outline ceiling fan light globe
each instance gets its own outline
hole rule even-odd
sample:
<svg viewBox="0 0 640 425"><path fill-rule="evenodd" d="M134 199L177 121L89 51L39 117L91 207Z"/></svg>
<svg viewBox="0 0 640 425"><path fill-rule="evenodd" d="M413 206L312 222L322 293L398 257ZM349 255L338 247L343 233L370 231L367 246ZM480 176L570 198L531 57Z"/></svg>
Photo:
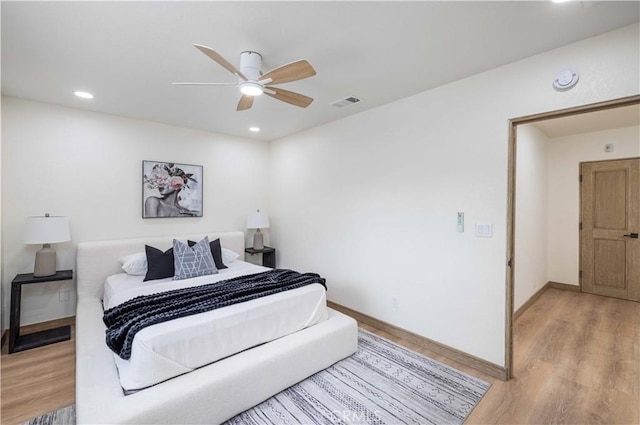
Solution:
<svg viewBox="0 0 640 425"><path fill-rule="evenodd" d="M241 93L248 96L257 96L263 94L263 87L259 84L248 82L241 85L240 88Z"/></svg>

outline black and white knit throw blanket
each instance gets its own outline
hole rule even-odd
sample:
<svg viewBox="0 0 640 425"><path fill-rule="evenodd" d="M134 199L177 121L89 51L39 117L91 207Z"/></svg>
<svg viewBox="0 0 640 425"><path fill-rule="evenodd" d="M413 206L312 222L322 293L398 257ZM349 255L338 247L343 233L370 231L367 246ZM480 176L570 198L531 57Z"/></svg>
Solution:
<svg viewBox="0 0 640 425"><path fill-rule="evenodd" d="M216 309L316 283L322 284L326 288L325 279L314 273L300 273L285 269L276 269L265 272L238 277L206 285L178 289L161 293L136 297L105 311L103 319L106 326L106 345L120 357L126 360L130 358L133 339L137 332L148 326L183 317L209 311Z"/></svg>

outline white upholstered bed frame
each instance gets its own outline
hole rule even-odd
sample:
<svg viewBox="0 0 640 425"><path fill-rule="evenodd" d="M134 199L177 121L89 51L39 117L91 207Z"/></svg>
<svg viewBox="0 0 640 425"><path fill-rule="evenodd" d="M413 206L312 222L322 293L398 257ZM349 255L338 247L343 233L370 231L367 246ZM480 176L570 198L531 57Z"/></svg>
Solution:
<svg viewBox="0 0 640 425"><path fill-rule="evenodd" d="M357 325L354 320L336 311L329 310L329 319L318 324L203 367L128 396L123 395L112 353L105 344L105 326L102 321L103 311L101 301L104 281L107 276L122 272L117 258L143 250L145 243L165 250L170 247L173 237L150 237L146 238L79 243L77 249L77 286L78 300L76 316L76 412L78 424L133 423L159 424L200 423L220 423L249 408L290 386L354 353L357 347ZM208 233L210 241L220 237L222 247L235 251L244 259L244 234L240 232ZM178 239L200 240L204 234L174 236Z"/></svg>

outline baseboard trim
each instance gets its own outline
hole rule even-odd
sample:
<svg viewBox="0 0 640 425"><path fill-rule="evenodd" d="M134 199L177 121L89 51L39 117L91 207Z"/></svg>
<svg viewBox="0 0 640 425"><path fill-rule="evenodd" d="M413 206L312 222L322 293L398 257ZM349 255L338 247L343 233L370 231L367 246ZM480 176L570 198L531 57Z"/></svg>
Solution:
<svg viewBox="0 0 640 425"><path fill-rule="evenodd" d="M552 288L562 290L573 292L581 292L581 287L579 286L562 283L554 282L550 281L545 285L549 288Z"/></svg>
<svg viewBox="0 0 640 425"><path fill-rule="evenodd" d="M513 321L517 320L524 312L534 304L549 287L549 282L544 285L516 310L513 315Z"/></svg>
<svg viewBox="0 0 640 425"><path fill-rule="evenodd" d="M563 283L553 282L549 281L543 286L533 295L521 306L514 313L513 319L514 321L518 318L530 307L535 303L546 290L551 288L561 290L573 292L581 292L580 286L572 285Z"/></svg>
<svg viewBox="0 0 640 425"><path fill-rule="evenodd" d="M60 318L38 323L26 325L20 327L20 335L23 335L44 330L55 328L68 325L75 325L75 316L67 316L69 317Z"/></svg>
<svg viewBox="0 0 640 425"><path fill-rule="evenodd" d="M24 335L44 330L65 326L75 326L75 316L68 316L68 317L50 320L44 322L26 325L20 327L20 335ZM3 332L2 339L2 343L0 347L3 347L8 338L11 329L7 329Z"/></svg>
<svg viewBox="0 0 640 425"><path fill-rule="evenodd" d="M500 380L507 381L507 374L505 368L443 344L396 326L330 301L328 301L328 306L352 317L358 321L381 330L397 337L401 338L421 347L429 350Z"/></svg>

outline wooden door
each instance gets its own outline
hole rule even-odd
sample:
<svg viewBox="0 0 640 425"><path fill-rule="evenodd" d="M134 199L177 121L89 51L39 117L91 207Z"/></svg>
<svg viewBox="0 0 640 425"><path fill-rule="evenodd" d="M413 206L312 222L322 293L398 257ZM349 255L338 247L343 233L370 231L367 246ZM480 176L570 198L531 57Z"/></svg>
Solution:
<svg viewBox="0 0 640 425"><path fill-rule="evenodd" d="M581 163L581 200L580 263L581 287L583 292L631 300L640 301L640 240L638 236L640 229L640 158L631 159Z"/></svg>

